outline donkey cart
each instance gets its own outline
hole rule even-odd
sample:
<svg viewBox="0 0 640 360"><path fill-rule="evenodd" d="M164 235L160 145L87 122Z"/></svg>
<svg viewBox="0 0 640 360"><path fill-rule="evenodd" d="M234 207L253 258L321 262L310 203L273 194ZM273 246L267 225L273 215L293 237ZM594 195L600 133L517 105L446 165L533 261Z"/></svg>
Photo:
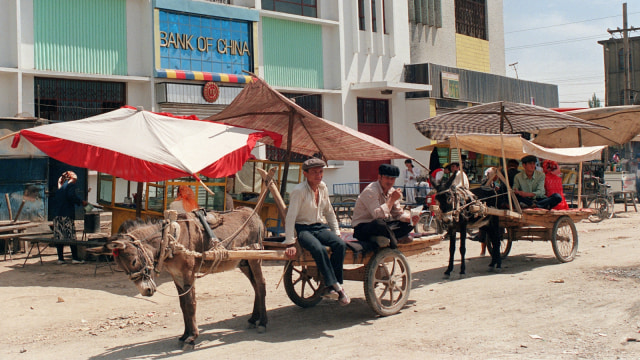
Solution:
<svg viewBox="0 0 640 360"><path fill-rule="evenodd" d="M501 242L500 253L503 259L507 257L511 249L512 243L519 240L540 241L551 241L553 251L558 261L563 263L573 261L578 249L578 234L576 229L575 222L588 218L593 212L589 209L555 210L533 209L524 209L522 215L508 211L495 209L493 214L499 217L500 226L506 228L506 233Z"/></svg>
<svg viewBox="0 0 640 360"><path fill-rule="evenodd" d="M364 253L360 252L355 252L348 246L344 264L349 266L344 269L344 280L362 281L366 300L370 307L378 314L382 316L388 316L397 313L406 303L409 297L412 277L408 261L406 257L430 250L432 245L439 243L443 235L437 234L417 238L413 242L405 244L398 244L397 250L385 247ZM288 261L285 267L283 280L286 293L295 304L304 308L313 307L322 300L321 292L324 287L323 280L310 253L304 249L295 260ZM277 242L264 241L265 250L283 249L283 245Z"/></svg>

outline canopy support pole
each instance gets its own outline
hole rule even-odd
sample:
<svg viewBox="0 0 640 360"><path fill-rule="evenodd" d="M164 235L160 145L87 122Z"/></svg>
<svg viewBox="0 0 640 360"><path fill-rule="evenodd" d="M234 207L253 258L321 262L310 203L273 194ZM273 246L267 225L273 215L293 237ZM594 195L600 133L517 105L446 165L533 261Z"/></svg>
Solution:
<svg viewBox="0 0 640 360"><path fill-rule="evenodd" d="M583 207L586 205L581 204L581 197L582 181L583 173L582 175L583 167L583 163L582 160L579 164L578 177L578 196L577 200L578 206L583 205ZM582 130L583 129L578 128L578 133L579 147L583 147Z"/></svg>
<svg viewBox="0 0 640 360"><path fill-rule="evenodd" d="M19 133L19 131L15 132L13 132L5 135L1 137L0 136L0 141L10 137L14 136L14 135Z"/></svg>
<svg viewBox="0 0 640 360"><path fill-rule="evenodd" d="M290 108L289 115L289 120L287 136L287 146L285 158L285 162L281 180L280 189L280 194L286 194L286 188L291 157L292 135L294 122L294 118L295 112Z"/></svg>
<svg viewBox="0 0 640 360"><path fill-rule="evenodd" d="M509 208L510 211L513 211L512 194L511 184L509 182L507 170L507 164L504 149L504 143L503 132L500 133L501 143L501 147L502 161L503 167L505 174L505 181L507 189L508 200Z"/></svg>

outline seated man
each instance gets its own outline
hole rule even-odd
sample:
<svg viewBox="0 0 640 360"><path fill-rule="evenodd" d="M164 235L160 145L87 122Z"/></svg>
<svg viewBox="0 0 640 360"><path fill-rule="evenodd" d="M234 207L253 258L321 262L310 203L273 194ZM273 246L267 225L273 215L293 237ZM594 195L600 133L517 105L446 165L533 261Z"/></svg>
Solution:
<svg viewBox="0 0 640 360"><path fill-rule="evenodd" d="M384 236L389 238L391 248L396 248L398 242L411 242L409 235L413 228L409 214L404 212L400 204L402 196L402 190L393 188L396 179L400 173L398 167L388 164L380 164L378 180L368 185L358 197L355 206L352 219L352 224L354 228L354 237L361 241L370 241L372 236Z"/></svg>
<svg viewBox="0 0 640 360"><path fill-rule="evenodd" d="M343 264L346 251L346 244L340 237L338 222L329 198L327 186L322 180L323 176L323 169L326 165L323 160L316 158L310 158L303 163L302 168L306 180L294 187L290 194L289 205L285 222L285 228L286 236L284 244L295 244L294 229L301 247L309 251L313 257L324 279L325 284L324 295L337 298L340 305L348 305L350 300L342 286L343 278ZM288 257L293 258L296 253L296 247L289 247L285 252ZM327 246L331 248L331 258L326 249ZM329 225L323 222L325 218Z"/></svg>
<svg viewBox="0 0 640 360"><path fill-rule="evenodd" d="M544 186L545 180L545 175L540 171L536 170L536 164L537 158L532 155L527 155L522 158L521 162L524 170L515 175L513 187L514 192L522 208L526 208L537 207L547 209L551 209L560 203L563 200L559 194L553 194L549 197L545 197L545 190Z"/></svg>

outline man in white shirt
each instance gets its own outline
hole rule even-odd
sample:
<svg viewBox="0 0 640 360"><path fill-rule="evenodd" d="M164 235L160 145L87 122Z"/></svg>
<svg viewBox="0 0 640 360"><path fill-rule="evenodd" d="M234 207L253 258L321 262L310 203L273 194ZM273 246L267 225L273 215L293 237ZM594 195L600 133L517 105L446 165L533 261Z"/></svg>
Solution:
<svg viewBox="0 0 640 360"><path fill-rule="evenodd" d="M469 190L469 181L467 176L464 172L460 170L460 166L458 162L454 162L449 164L450 170L450 180L449 186L454 185L457 187L462 187Z"/></svg>
<svg viewBox="0 0 640 360"><path fill-rule="evenodd" d="M348 305L351 301L342 287L343 277L343 265L346 249L346 244L340 237L338 222L329 199L329 194L326 184L322 181L325 162L317 158L311 158L303 163L302 169L306 180L294 187L290 194L289 205L285 222L285 230L286 236L284 244L295 244L294 229L296 234L299 245L310 252L314 259L327 287L322 294L331 297L336 297L340 305ZM291 247L286 250L286 254L290 257L295 256L295 247ZM331 248L331 258L326 249L327 246Z"/></svg>

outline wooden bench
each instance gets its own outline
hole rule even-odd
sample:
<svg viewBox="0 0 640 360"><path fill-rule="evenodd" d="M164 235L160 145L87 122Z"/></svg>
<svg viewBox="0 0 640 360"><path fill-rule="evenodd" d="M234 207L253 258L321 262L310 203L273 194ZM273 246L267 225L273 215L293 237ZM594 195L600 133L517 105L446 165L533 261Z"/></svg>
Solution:
<svg viewBox="0 0 640 360"><path fill-rule="evenodd" d="M636 195L636 192L631 190L628 190L624 191L617 191L612 193L614 198L619 195L623 198L625 208L624 211L627 212L627 207L632 205L636 213L637 212L638 212L635 199Z"/></svg>
<svg viewBox="0 0 640 360"><path fill-rule="evenodd" d="M26 234L19 237L23 241L30 243L30 246L23 264L22 267L24 267L29 258L34 247L37 249L37 255L39 258L41 266L43 264L42 257L42 253L47 247L60 245L84 247L102 247L105 243L108 236L95 234L86 240L75 240L77 241L60 240L54 239L52 233L40 234L30 235ZM102 253L100 254L96 254L96 266L94 272L94 276L95 276L99 267L106 266L108 265L112 273L114 271L108 258L112 253ZM44 248L40 248L40 244L44 244ZM101 264L101 258L105 263L107 264Z"/></svg>

